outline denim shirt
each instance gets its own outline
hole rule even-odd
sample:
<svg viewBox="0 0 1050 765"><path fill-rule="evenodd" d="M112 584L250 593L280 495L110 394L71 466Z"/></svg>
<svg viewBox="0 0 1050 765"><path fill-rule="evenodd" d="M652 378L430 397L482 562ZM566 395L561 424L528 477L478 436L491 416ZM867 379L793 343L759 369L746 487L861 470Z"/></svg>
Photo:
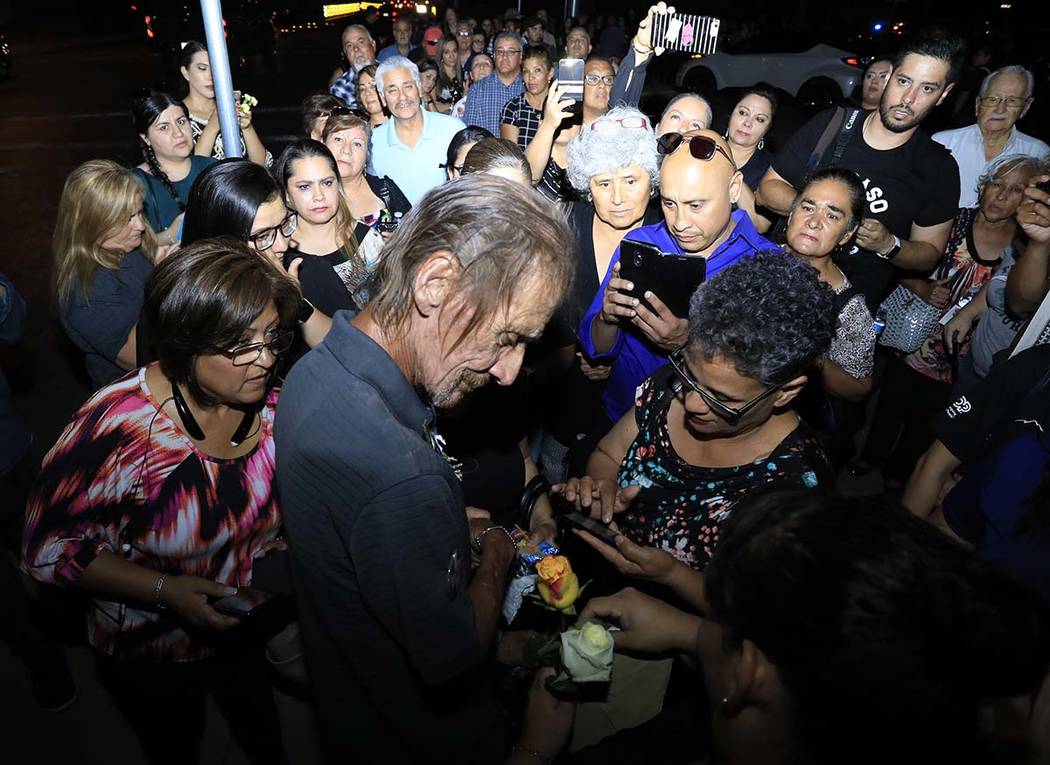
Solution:
<svg viewBox="0 0 1050 765"><path fill-rule="evenodd" d="M613 359L611 372L603 396L603 410L614 424L633 406L636 388L656 370L666 364L667 353L649 341L642 332L632 325L626 324L617 329L615 341L609 351L602 353L597 352L593 342L591 328L601 312L604 292L612 274L613 266L620 260L620 248L617 247L600 286L580 324L578 336L585 355L594 360ZM781 250L755 230L747 213L738 209L730 216L735 225L731 234L707 259L706 277L709 278L743 258L765 250ZM625 239L653 244L665 253L686 254L672 235L664 221L657 224L641 227L628 233Z"/></svg>

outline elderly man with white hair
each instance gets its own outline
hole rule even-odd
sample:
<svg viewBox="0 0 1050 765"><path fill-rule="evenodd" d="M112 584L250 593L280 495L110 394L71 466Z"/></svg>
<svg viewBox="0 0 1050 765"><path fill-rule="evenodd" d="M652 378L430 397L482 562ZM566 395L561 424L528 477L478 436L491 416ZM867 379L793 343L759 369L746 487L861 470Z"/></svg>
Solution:
<svg viewBox="0 0 1050 765"><path fill-rule="evenodd" d="M1032 105L1034 80L1032 73L1020 66L1012 65L998 69L984 78L976 102L976 124L967 127L939 132L932 138L950 150L958 165L960 176L960 193L959 208L971 208L978 204L978 180L985 172L991 162L1000 156L1021 154L1044 160L1050 153L1050 147L1045 142L1019 131L1014 124L1024 116Z"/></svg>
<svg viewBox="0 0 1050 765"><path fill-rule="evenodd" d="M373 131L371 139L371 154L374 171L379 177L388 176L399 186L414 206L428 190L444 183L446 176L442 167L446 160L448 146L454 135L466 126L457 118L435 112L424 111L421 106L421 91L419 71L417 65L402 56L391 56L377 68L375 80L380 98L393 117Z"/></svg>
<svg viewBox="0 0 1050 765"><path fill-rule="evenodd" d="M376 61L376 44L368 28L359 24L350 24L344 31L341 38L342 49L349 67L343 73L337 68L328 84L331 94L344 100L351 109L357 107L356 89L357 72Z"/></svg>

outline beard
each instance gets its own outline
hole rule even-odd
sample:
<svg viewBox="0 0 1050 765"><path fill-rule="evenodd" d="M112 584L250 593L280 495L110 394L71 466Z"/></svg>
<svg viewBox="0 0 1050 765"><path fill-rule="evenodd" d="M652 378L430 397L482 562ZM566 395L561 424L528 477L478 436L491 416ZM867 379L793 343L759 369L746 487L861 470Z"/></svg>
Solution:
<svg viewBox="0 0 1050 765"><path fill-rule="evenodd" d="M464 370L453 380L439 388L431 394L431 400L434 407L438 409L449 409L458 405L474 391L483 387L489 382L490 375L469 370Z"/></svg>
<svg viewBox="0 0 1050 765"><path fill-rule="evenodd" d="M909 107L902 104L888 105L880 102L879 111L880 119L886 129L895 133L904 133L918 126L925 118L936 104L935 102L921 112L916 112ZM898 109L906 110L910 116L903 121L899 121L894 118L892 112Z"/></svg>

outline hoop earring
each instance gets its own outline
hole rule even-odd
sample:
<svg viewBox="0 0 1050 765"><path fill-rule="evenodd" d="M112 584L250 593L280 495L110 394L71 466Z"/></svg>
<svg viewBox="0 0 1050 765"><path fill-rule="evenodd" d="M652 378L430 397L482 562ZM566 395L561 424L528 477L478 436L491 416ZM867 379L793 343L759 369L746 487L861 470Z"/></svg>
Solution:
<svg viewBox="0 0 1050 765"><path fill-rule="evenodd" d="M758 150L762 150L764 147L764 138L763 138L759 141L757 146Z"/></svg>

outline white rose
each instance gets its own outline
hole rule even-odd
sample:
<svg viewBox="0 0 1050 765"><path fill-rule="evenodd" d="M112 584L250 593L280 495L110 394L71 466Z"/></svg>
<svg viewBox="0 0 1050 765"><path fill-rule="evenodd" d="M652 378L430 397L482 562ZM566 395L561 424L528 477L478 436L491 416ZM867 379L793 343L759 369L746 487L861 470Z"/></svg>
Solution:
<svg viewBox="0 0 1050 765"><path fill-rule="evenodd" d="M596 620L588 620L574 626L561 634L562 648L561 652L563 666L574 682L606 682L610 680L614 649L614 645L606 625Z"/></svg>

